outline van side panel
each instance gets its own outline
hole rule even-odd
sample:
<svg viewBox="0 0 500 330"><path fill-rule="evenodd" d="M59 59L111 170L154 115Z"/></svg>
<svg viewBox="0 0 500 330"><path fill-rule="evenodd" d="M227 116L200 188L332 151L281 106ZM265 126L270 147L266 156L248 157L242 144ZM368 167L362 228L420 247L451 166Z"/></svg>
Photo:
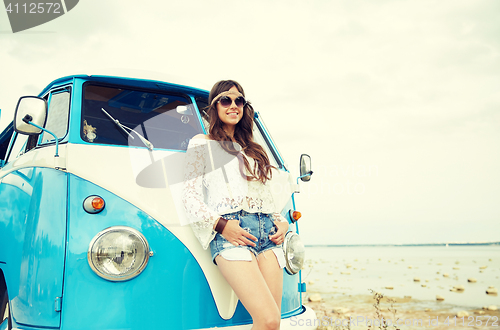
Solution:
<svg viewBox="0 0 500 330"><path fill-rule="evenodd" d="M3 177L0 186L0 211L3 216L0 220L0 240L2 244L0 259L6 263L6 277L13 318L16 323L40 327L60 327L60 313L55 310L55 302L57 298L62 296L62 288L65 248L66 224L67 174L53 169L43 168L24 168L12 172Z"/></svg>

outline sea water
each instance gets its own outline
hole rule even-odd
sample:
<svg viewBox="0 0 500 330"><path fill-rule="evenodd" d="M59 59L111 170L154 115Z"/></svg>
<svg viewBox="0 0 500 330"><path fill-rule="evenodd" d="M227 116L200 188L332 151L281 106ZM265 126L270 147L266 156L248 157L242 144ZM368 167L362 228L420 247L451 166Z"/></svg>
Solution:
<svg viewBox="0 0 500 330"><path fill-rule="evenodd" d="M462 246L371 246L333 247L306 247L306 261L302 274L302 281L306 283L308 293L319 293L334 297L338 295L370 295L370 289L392 297L407 297L421 301L423 305L432 303L436 305L436 295L444 296L443 304L473 308L495 305L500 308L500 296L485 293L490 286L500 289L500 245L464 245ZM453 292L449 290L458 285L462 285L465 290ZM468 282L470 278L475 278L477 282Z"/></svg>

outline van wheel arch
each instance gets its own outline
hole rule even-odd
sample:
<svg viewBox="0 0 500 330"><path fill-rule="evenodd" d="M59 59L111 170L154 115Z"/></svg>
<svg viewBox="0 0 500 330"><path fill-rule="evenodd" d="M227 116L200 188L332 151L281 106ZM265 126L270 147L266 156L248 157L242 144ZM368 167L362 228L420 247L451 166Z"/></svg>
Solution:
<svg viewBox="0 0 500 330"><path fill-rule="evenodd" d="M8 324L7 329L12 329L12 323L9 305L9 300L7 288L5 280L4 275L1 269L0 270L0 324L2 324L6 317L8 320Z"/></svg>

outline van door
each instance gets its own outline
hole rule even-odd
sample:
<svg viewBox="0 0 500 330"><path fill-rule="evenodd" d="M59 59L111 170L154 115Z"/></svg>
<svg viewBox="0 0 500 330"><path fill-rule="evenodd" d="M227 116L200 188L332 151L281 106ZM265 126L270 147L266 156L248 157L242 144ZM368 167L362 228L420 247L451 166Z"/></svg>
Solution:
<svg viewBox="0 0 500 330"><path fill-rule="evenodd" d="M7 153L7 162L0 172L0 237L3 247L0 251L0 259L5 262L6 275L13 320L19 324L38 327L56 328L60 326L60 319L66 238L67 200L68 181L66 172L40 165L47 154L53 157L52 153L46 153L44 145L50 145L50 140L43 137L14 134L12 147ZM69 114L69 91L66 95L68 102L61 102L63 97L59 91L57 98L51 92L47 97L49 101L49 118L51 111L58 112L59 119L62 106ZM68 124L56 121L53 126L64 127L63 136Z"/></svg>
<svg viewBox="0 0 500 330"><path fill-rule="evenodd" d="M8 233L7 243L9 254L6 262L9 296L11 300L12 316L17 323L34 326L47 327L59 327L60 321L60 309L58 308L62 294L63 271L65 250L66 223L67 175L63 172L45 168L25 168L10 173L4 177L0 186L0 207L5 227L0 230Z"/></svg>

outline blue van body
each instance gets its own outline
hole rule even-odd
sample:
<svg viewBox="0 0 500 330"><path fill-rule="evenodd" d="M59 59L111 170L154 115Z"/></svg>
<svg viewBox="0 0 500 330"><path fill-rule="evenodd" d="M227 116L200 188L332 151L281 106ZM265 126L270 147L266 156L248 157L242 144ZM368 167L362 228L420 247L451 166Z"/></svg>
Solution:
<svg viewBox="0 0 500 330"><path fill-rule="evenodd" d="M203 329L217 327L232 329L250 329L251 317L239 301L232 311L221 313L222 304L232 304L221 300L215 291L222 286L213 270L206 270L204 252L193 245L185 226L178 225L174 202L156 199L155 191L160 191L175 200L178 193L168 187L178 184L169 173L165 174L165 183L139 182L140 172L145 166L132 163L155 153L163 153L155 159L167 159L164 164L175 164L180 169L188 138L207 131L201 108L208 100L208 92L200 89L151 80L101 76L77 75L60 78L52 82L38 95L48 103L48 116L45 128L54 131L59 140L59 157L55 158L55 140L45 133L27 136L17 133L11 123L0 136L0 157L4 161L0 170L0 301L4 300L4 316L0 315L0 329ZM119 226L131 228L141 233L149 245L147 266L131 279L116 281L104 278L89 266L90 244L99 232ZM136 138L133 142L116 124L99 113L100 103L121 110L131 118L144 115L143 105L151 101L150 111L169 108L179 110L158 112L177 122L168 132L168 139L143 130L156 147L152 152ZM300 272L293 274L284 269L282 309L282 328L302 328L291 324L305 324L304 320L316 318L313 310L302 305L302 294L306 285L300 281ZM280 171L290 176L259 115L255 113L255 125ZM99 196L106 203L101 212L91 213L84 207L88 196ZM296 224L290 217L290 210L294 211L293 186L281 213L290 221L290 231L297 232ZM177 127L182 127L181 138L175 137ZM129 175L117 173L126 167ZM171 213L160 219L166 211Z"/></svg>

